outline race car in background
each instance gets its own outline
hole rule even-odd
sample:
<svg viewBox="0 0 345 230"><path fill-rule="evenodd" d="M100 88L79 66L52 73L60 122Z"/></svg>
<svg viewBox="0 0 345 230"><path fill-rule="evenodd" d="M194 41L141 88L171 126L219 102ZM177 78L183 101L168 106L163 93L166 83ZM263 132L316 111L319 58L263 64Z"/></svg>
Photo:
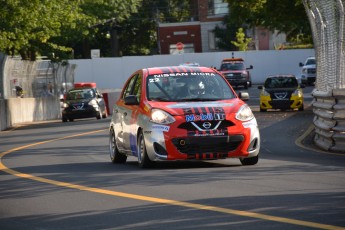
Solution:
<svg viewBox="0 0 345 230"><path fill-rule="evenodd" d="M63 106L62 115L62 122L72 121L76 120L74 119L90 118L94 117L98 119L106 118L108 115L105 102L102 94L98 91L96 87L96 83L92 82L82 82L78 83L75 83L73 89L69 90L62 100L62 108Z"/></svg>
<svg viewBox="0 0 345 230"><path fill-rule="evenodd" d="M128 156L136 156L140 167L151 167L158 161L197 160L209 160L231 158L238 158L243 165L254 165L258 163L260 146L260 135L256 120L250 108L244 101L249 98L248 93L243 92L238 96L226 80L218 71L211 68L203 67L174 66L166 67L140 69L131 75L125 84L119 99L114 106L109 129L109 148L110 158L113 163L125 163Z"/></svg>

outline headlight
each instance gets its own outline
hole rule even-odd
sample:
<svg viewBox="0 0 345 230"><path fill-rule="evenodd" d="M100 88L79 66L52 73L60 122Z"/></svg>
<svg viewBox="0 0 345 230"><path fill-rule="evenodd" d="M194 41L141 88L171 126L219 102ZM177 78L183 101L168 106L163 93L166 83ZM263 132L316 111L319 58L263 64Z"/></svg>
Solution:
<svg viewBox="0 0 345 230"><path fill-rule="evenodd" d="M99 107L98 106L98 102L97 104L96 100L91 100L88 104L94 107L95 108Z"/></svg>
<svg viewBox="0 0 345 230"><path fill-rule="evenodd" d="M160 124L170 124L174 122L175 122L175 118L168 113L162 110L158 109L152 109L151 118L151 122L152 122Z"/></svg>
<svg viewBox="0 0 345 230"><path fill-rule="evenodd" d="M305 68L303 68L302 71L302 73L307 73L307 69Z"/></svg>
<svg viewBox="0 0 345 230"><path fill-rule="evenodd" d="M270 95L266 90L262 90L261 93L262 96L270 96Z"/></svg>
<svg viewBox="0 0 345 230"><path fill-rule="evenodd" d="M246 72L242 72L241 75L243 77L247 77L248 75L248 73Z"/></svg>
<svg viewBox="0 0 345 230"><path fill-rule="evenodd" d="M242 106L241 107L236 114L236 119L237 119L244 122L247 121L248 121L254 118L254 116L251 110L247 104L246 104Z"/></svg>
<svg viewBox="0 0 345 230"><path fill-rule="evenodd" d="M304 94L300 91L302 90L296 89L293 93L292 95L295 96L302 97L303 95Z"/></svg>
<svg viewBox="0 0 345 230"><path fill-rule="evenodd" d="M70 106L66 103L63 103L62 107L64 108L68 108Z"/></svg>

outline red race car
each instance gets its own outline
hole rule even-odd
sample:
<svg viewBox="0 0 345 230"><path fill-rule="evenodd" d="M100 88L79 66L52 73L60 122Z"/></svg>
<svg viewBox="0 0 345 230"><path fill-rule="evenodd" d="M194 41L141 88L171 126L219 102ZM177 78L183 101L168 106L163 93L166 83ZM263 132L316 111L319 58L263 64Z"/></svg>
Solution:
<svg viewBox="0 0 345 230"><path fill-rule="evenodd" d="M136 156L140 167L144 168L151 167L158 161L195 160L207 160L231 158L239 158L243 165L254 165L258 162L260 145L260 135L256 120L250 108L244 101L250 97L247 93L242 93L240 99L225 78L215 69L203 67L173 66L141 69L132 74L125 84L119 99L114 106L112 118L110 124L109 149L111 161L115 163L125 163L128 156Z"/></svg>

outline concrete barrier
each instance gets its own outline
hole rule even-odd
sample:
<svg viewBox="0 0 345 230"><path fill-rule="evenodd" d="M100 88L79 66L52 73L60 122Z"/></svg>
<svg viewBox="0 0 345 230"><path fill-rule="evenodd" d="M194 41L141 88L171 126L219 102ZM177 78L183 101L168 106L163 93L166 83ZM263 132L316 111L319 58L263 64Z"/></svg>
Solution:
<svg viewBox="0 0 345 230"><path fill-rule="evenodd" d="M1 110L1 130L4 130L8 128L12 127L17 124L29 122L43 121L59 119L61 118L61 113L60 106L58 98L54 97L45 97L43 98L12 98L0 101Z"/></svg>

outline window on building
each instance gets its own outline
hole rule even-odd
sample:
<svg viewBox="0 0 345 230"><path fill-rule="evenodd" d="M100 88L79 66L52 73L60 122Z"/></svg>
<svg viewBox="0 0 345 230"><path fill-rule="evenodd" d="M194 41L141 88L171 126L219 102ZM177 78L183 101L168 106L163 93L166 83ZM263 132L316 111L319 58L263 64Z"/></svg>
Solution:
<svg viewBox="0 0 345 230"><path fill-rule="evenodd" d="M208 31L208 36L209 50L215 50L216 48L216 40L215 35L213 31Z"/></svg>
<svg viewBox="0 0 345 230"><path fill-rule="evenodd" d="M221 16L229 13L228 4L229 3L224 3L223 0L208 0L208 15L211 16Z"/></svg>

